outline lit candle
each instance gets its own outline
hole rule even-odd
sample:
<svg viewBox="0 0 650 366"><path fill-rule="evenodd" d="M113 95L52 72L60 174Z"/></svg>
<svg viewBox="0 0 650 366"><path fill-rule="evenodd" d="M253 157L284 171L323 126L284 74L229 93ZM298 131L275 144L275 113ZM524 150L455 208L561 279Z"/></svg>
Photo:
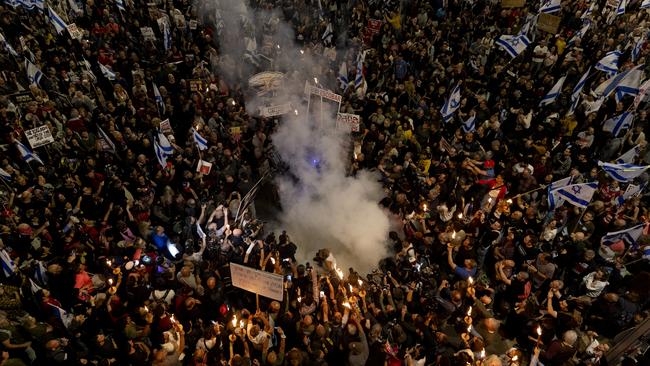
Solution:
<svg viewBox="0 0 650 366"><path fill-rule="evenodd" d="M429 210L428 209L427 204L423 204L423 209L425 212Z"/></svg>
<svg viewBox="0 0 650 366"><path fill-rule="evenodd" d="M236 102L233 98L232 103L232 105L235 106L236 104Z"/></svg>
<svg viewBox="0 0 650 366"><path fill-rule="evenodd" d="M144 310L147 314L149 311L149 310L147 306L145 304L144 309Z"/></svg>
<svg viewBox="0 0 650 366"><path fill-rule="evenodd" d="M298 110L296 109L294 109L294 114L297 115L298 115Z"/></svg>
<svg viewBox="0 0 650 366"><path fill-rule="evenodd" d="M107 260L106 263L108 267L112 267L112 262L111 260Z"/></svg>
<svg viewBox="0 0 650 366"><path fill-rule="evenodd" d="M461 213L458 214L458 219L462 219L463 218L463 214Z"/></svg>
<svg viewBox="0 0 650 366"><path fill-rule="evenodd" d="M363 282L360 278L358 281L359 286L361 287L363 284Z"/></svg>
<svg viewBox="0 0 650 366"><path fill-rule="evenodd" d="M467 314L467 316L470 316L471 318L472 311L472 307L470 304Z"/></svg>
<svg viewBox="0 0 650 366"><path fill-rule="evenodd" d="M337 267L335 264L334 269L338 276L342 281L343 278L343 271Z"/></svg>
<svg viewBox="0 0 650 366"><path fill-rule="evenodd" d="M316 77L314 77L314 80L315 84L318 84L318 78Z"/></svg>
<svg viewBox="0 0 650 366"><path fill-rule="evenodd" d="M539 346L541 342L542 331L541 326L538 326L536 330L538 336L537 339L536 343L536 347L540 347Z"/></svg>
<svg viewBox="0 0 650 366"><path fill-rule="evenodd" d="M243 329L245 325L245 323L243 319L239 321L239 327Z"/></svg>
<svg viewBox="0 0 650 366"><path fill-rule="evenodd" d="M454 240L456 236L456 232L454 230L451 237L452 240Z"/></svg>
<svg viewBox="0 0 650 366"><path fill-rule="evenodd" d="M300 52L302 54L304 54L304 50L301 49Z"/></svg>
<svg viewBox="0 0 650 366"><path fill-rule="evenodd" d="M473 278L470 276L469 275L468 280L469 286L472 287L474 282Z"/></svg>
<svg viewBox="0 0 650 366"><path fill-rule="evenodd" d="M298 303L301 303L301 299L303 299L299 296L297 299Z"/></svg>
<svg viewBox="0 0 650 366"><path fill-rule="evenodd" d="M170 320L172 323L176 323L176 318L175 320L173 313L170 318Z"/></svg>
<svg viewBox="0 0 650 366"><path fill-rule="evenodd" d="M272 257L270 259L272 264L275 265L276 263L275 259Z"/></svg>
<svg viewBox="0 0 650 366"><path fill-rule="evenodd" d="M324 298L325 296L325 295L324 291L320 291L320 298Z"/></svg>
<svg viewBox="0 0 650 366"><path fill-rule="evenodd" d="M280 45L278 44L276 45L278 49L280 49Z"/></svg>
<svg viewBox="0 0 650 366"><path fill-rule="evenodd" d="M508 199L506 202L509 204L512 204L513 203L512 199Z"/></svg>
<svg viewBox="0 0 650 366"><path fill-rule="evenodd" d="M111 278L109 278L108 281L109 286L112 286L113 284L113 279Z"/></svg>
<svg viewBox="0 0 650 366"><path fill-rule="evenodd" d="M237 326L237 318L235 315L232 320L232 324L234 328L235 327Z"/></svg>
<svg viewBox="0 0 650 366"><path fill-rule="evenodd" d="M349 283L348 287L349 285L349 290L351 294L353 291L353 289L351 285Z"/></svg>

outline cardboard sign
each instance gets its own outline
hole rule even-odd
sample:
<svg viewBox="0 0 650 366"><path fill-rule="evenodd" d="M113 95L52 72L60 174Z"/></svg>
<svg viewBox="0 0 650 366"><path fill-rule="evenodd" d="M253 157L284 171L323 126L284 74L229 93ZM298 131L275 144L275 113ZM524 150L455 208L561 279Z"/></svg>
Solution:
<svg viewBox="0 0 650 366"><path fill-rule="evenodd" d="M43 125L29 130L25 130L25 134L27 138L30 145L34 148L49 144L54 142L54 139L47 125Z"/></svg>
<svg viewBox="0 0 650 366"><path fill-rule="evenodd" d="M359 115L344 113L337 113L337 119L336 123L337 129L343 129L348 130L352 132L360 132L360 126L361 118Z"/></svg>
<svg viewBox="0 0 650 366"><path fill-rule="evenodd" d="M523 7L525 4L525 0L502 0L501 3L501 7L504 8L516 8Z"/></svg>
<svg viewBox="0 0 650 366"><path fill-rule="evenodd" d="M306 83L305 88L305 94L319 96L326 99L331 100L340 104L342 100L342 96L328 90L322 89L315 86L309 85L311 84Z"/></svg>
<svg viewBox="0 0 650 366"><path fill-rule="evenodd" d="M556 34L558 30L561 19L560 17L550 14L544 13L540 13L538 19L537 27L541 30L552 34Z"/></svg>
<svg viewBox="0 0 650 366"><path fill-rule="evenodd" d="M72 23L67 26L67 29L72 39L76 39L81 40L83 36L83 32L77 27L75 23Z"/></svg>
<svg viewBox="0 0 650 366"><path fill-rule="evenodd" d="M160 122L160 128L163 133L173 133L173 132L170 121L169 119L166 119Z"/></svg>
<svg viewBox="0 0 650 366"><path fill-rule="evenodd" d="M198 21L196 20L190 20L189 22L189 26L190 30L196 30L198 25Z"/></svg>
<svg viewBox="0 0 650 366"><path fill-rule="evenodd" d="M231 278L233 286L279 301L283 301L283 276L276 274L257 270L247 267L239 265L234 263L230 263Z"/></svg>
<svg viewBox="0 0 650 366"><path fill-rule="evenodd" d="M10 99L12 100L14 104L23 109L31 102L35 100L31 92L27 91L25 92L15 93L10 95Z"/></svg>
<svg viewBox="0 0 650 366"><path fill-rule="evenodd" d="M142 27L140 28L143 38L146 40L155 40L156 38L153 29L150 27Z"/></svg>
<svg viewBox="0 0 650 366"><path fill-rule="evenodd" d="M202 174L204 175L208 175L210 172L212 167L212 163L202 160L200 160L197 166L197 172Z"/></svg>
<svg viewBox="0 0 650 366"><path fill-rule="evenodd" d="M190 90L193 92L201 91L202 89L202 81L198 79L194 79L196 80L189 80Z"/></svg>
<svg viewBox="0 0 650 366"><path fill-rule="evenodd" d="M272 117L286 114L292 111L292 107L290 103L286 103L280 105L265 107L260 107L260 115L264 117Z"/></svg>

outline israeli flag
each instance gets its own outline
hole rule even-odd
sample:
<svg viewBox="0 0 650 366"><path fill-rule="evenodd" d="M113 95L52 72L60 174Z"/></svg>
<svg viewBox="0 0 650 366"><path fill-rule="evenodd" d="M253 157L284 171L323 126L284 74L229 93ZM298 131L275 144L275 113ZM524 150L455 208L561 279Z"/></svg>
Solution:
<svg viewBox="0 0 650 366"><path fill-rule="evenodd" d="M538 18L539 14L528 14L526 20L522 26L520 30L519 35L529 36L527 35L532 31L533 31L532 38L533 42L535 38L535 31L538 20Z"/></svg>
<svg viewBox="0 0 650 366"><path fill-rule="evenodd" d="M555 189L551 191L557 193L559 197L577 207L586 208L589 204L592 198L594 193L598 189L598 185L595 181L590 183L577 184L569 185Z"/></svg>
<svg viewBox="0 0 650 366"><path fill-rule="evenodd" d="M590 27L591 23L590 22L586 22L581 29L577 32L575 34L569 41L568 43L569 45L573 45L578 39L582 39Z"/></svg>
<svg viewBox="0 0 650 366"><path fill-rule="evenodd" d="M348 77L347 63L343 62L340 67L339 70L338 80L340 84L341 89L346 90L347 90L349 82Z"/></svg>
<svg viewBox="0 0 650 366"><path fill-rule="evenodd" d="M624 113L609 119L603 122L603 131L610 132L616 137L618 136L621 131L631 128L634 117L634 113L630 112L624 112Z"/></svg>
<svg viewBox="0 0 650 366"><path fill-rule="evenodd" d="M156 84L152 82L154 97L154 99L157 105L161 116L165 114L166 112L166 107L164 101Z"/></svg>
<svg viewBox="0 0 650 366"><path fill-rule="evenodd" d="M552 13L560 11L561 5L561 1L559 0L542 0L539 10L540 13Z"/></svg>
<svg viewBox="0 0 650 366"><path fill-rule="evenodd" d="M644 228L646 224L642 223L637 225L630 228L614 232L609 232L601 238L601 244L609 246L621 240L625 242L626 246L634 246L639 238L643 233Z"/></svg>
<svg viewBox="0 0 650 366"><path fill-rule="evenodd" d="M635 165L631 164L624 164L606 163L599 160L598 164L606 173L614 179L620 182L629 182L633 180L642 174L648 169L650 168L650 165L644 166Z"/></svg>
<svg viewBox="0 0 650 366"><path fill-rule="evenodd" d="M34 274L38 282L43 285L47 285L49 280L49 278L47 274L47 271L42 261L36 261L37 264L34 270Z"/></svg>
<svg viewBox="0 0 650 366"><path fill-rule="evenodd" d="M475 114L471 116L467 119L468 120L462 122L462 126L461 126L464 132L467 133L473 132L475 129L475 122L476 118Z"/></svg>
<svg viewBox="0 0 650 366"><path fill-rule="evenodd" d="M55 316L62 321L62 322L67 329L71 323L73 319L73 315L68 313L67 311L55 305L47 303L51 306Z"/></svg>
<svg viewBox="0 0 650 366"><path fill-rule="evenodd" d="M6 171L4 169L0 168L0 178L1 178L7 181L11 181L12 179L11 175Z"/></svg>
<svg viewBox="0 0 650 366"><path fill-rule="evenodd" d="M641 9L650 9L650 0L644 0L641 5L640 8Z"/></svg>
<svg viewBox="0 0 650 366"><path fill-rule="evenodd" d="M174 151L174 149L171 144L167 138L163 133L159 131L158 133L158 137L159 145L161 149L166 156L172 156Z"/></svg>
<svg viewBox="0 0 650 366"><path fill-rule="evenodd" d="M163 43L165 50L169 50L171 48L172 44L172 39L170 25L167 21L163 21L162 23L163 33Z"/></svg>
<svg viewBox="0 0 650 366"><path fill-rule="evenodd" d="M364 57L360 56L358 59L357 63L355 79L355 89L357 89L361 87L363 83L364 79L363 72L363 67Z"/></svg>
<svg viewBox="0 0 650 366"><path fill-rule="evenodd" d="M41 290L44 289L35 282L35 281L30 278L29 277L30 287L32 294L34 294L39 293L37 292Z"/></svg>
<svg viewBox="0 0 650 366"><path fill-rule="evenodd" d="M618 103L626 95L631 95L635 96L639 94L639 88L644 71L638 66L629 71L616 87L616 92L615 97Z"/></svg>
<svg viewBox="0 0 650 366"><path fill-rule="evenodd" d="M116 5L118 9L120 12L124 12L126 9L125 10L125 5L124 0L116 0Z"/></svg>
<svg viewBox="0 0 650 366"><path fill-rule="evenodd" d="M589 75L591 70L591 65L580 79L573 89L571 96L571 105L568 113L569 115L573 114L578 105L580 99L580 95L584 86Z"/></svg>
<svg viewBox="0 0 650 366"><path fill-rule="evenodd" d="M163 169L166 168L167 164L166 158L167 156L156 140L154 140L154 148L155 154L159 163Z"/></svg>
<svg viewBox="0 0 650 366"><path fill-rule="evenodd" d="M632 62L636 62L636 61L639 57L642 48L644 43L645 43L645 34L643 34L636 43L631 53L631 58Z"/></svg>
<svg viewBox="0 0 650 366"><path fill-rule="evenodd" d="M634 75L635 72L645 65L638 65L632 69L619 73L599 85L594 91L595 94L602 98L606 98L613 92L619 88L619 86L623 86L623 90L633 91L634 80L639 76Z"/></svg>
<svg viewBox="0 0 650 366"><path fill-rule="evenodd" d="M460 84L457 84L453 90L450 96L442 107L441 112L444 121L447 122L451 119L454 112L459 108L461 100L461 93Z"/></svg>
<svg viewBox="0 0 650 366"><path fill-rule="evenodd" d="M48 7L48 16L50 21L55 28L56 32L59 34L67 30L67 25L61 17L50 7Z"/></svg>
<svg viewBox="0 0 650 366"><path fill-rule="evenodd" d="M0 252L0 260L5 277L10 277L17 271L17 267L14 262L6 251L5 249L1 249Z"/></svg>
<svg viewBox="0 0 650 366"><path fill-rule="evenodd" d="M18 150L21 155L21 158L27 163L32 162L30 161L35 161L41 164L42 165L44 165L43 161L39 158L37 154L32 152L32 151L19 141L17 139L15 142Z"/></svg>
<svg viewBox="0 0 650 366"><path fill-rule="evenodd" d="M503 48L512 58L516 57L524 51L528 46L530 42L526 35L521 34L516 36L508 35L502 35L494 42L499 46Z"/></svg>
<svg viewBox="0 0 650 366"><path fill-rule="evenodd" d="M565 202L559 195L556 190L563 187L570 185L573 177L571 176L552 182L547 188L547 198L549 206L549 210L555 210L555 208L560 206Z"/></svg>
<svg viewBox="0 0 650 366"><path fill-rule="evenodd" d="M619 2L616 9L616 14L618 15L622 15L625 13L626 3L627 5L627 0L619 0Z"/></svg>
<svg viewBox="0 0 650 366"><path fill-rule="evenodd" d="M116 75L112 70L100 63L99 62L99 66L102 73L107 79L111 81L115 81L116 79Z"/></svg>
<svg viewBox="0 0 650 366"><path fill-rule="evenodd" d="M109 147L109 150L114 153L116 152L116 147L115 145L110 138L99 125L97 125L98 133L100 138L104 140Z"/></svg>
<svg viewBox="0 0 650 366"><path fill-rule="evenodd" d="M616 50L617 51L611 51L606 54L601 60L599 60L595 67L595 69L605 72L610 75L615 75L618 70L618 65L619 59L622 54L621 52Z"/></svg>
<svg viewBox="0 0 650 366"><path fill-rule="evenodd" d="M43 73L42 72L39 68L26 58L25 59L25 66L27 74L27 77L31 85L32 84L36 84L40 86L40 83L43 77Z"/></svg>
<svg viewBox="0 0 650 366"><path fill-rule="evenodd" d="M583 22L590 22L591 20L591 16L596 7L597 3L597 1L593 1L589 7L583 14L581 17L582 20L583 18Z"/></svg>
<svg viewBox="0 0 650 366"><path fill-rule="evenodd" d="M617 164L622 164L626 163L629 164L633 163L635 159L639 154L641 149L641 145L636 145L636 146L626 152L619 157L615 160Z"/></svg>
<svg viewBox="0 0 650 366"><path fill-rule="evenodd" d="M642 186L633 184L629 184L623 194L623 195L617 197L617 203L619 206L621 205L627 200L636 196L641 193L641 192L645 186Z"/></svg>
<svg viewBox="0 0 650 366"><path fill-rule="evenodd" d="M556 83L552 88L542 99L539 104L540 107L546 105L553 103L561 93L564 82L566 78L566 76L562 76Z"/></svg>
<svg viewBox="0 0 650 366"><path fill-rule="evenodd" d="M0 45L4 47L7 51L15 57L18 57L18 54L15 50L6 40L2 33L0 33Z"/></svg>
<svg viewBox="0 0 650 366"><path fill-rule="evenodd" d="M193 138L199 149L200 150L204 150L208 148L207 140L200 135L193 127L191 130L193 137Z"/></svg>
<svg viewBox="0 0 650 366"><path fill-rule="evenodd" d="M324 45L328 47L332 45L332 39L334 34L333 31L333 27L330 21L328 23L324 32L322 35L322 41Z"/></svg>

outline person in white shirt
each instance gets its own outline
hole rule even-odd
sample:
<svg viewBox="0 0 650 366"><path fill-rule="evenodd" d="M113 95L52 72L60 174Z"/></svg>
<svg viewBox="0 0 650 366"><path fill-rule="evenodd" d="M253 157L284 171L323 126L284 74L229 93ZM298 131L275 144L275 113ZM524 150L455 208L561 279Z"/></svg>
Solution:
<svg viewBox="0 0 650 366"><path fill-rule="evenodd" d="M547 42L544 40L539 43L534 49L532 58L533 66L533 72L535 73L539 72L542 66L544 61L549 54L549 50L547 46Z"/></svg>
<svg viewBox="0 0 650 366"><path fill-rule="evenodd" d="M583 283L586 288L586 295L592 299L596 299L602 292L609 283L605 279L605 272L601 269L599 269L591 273L590 273L583 278Z"/></svg>

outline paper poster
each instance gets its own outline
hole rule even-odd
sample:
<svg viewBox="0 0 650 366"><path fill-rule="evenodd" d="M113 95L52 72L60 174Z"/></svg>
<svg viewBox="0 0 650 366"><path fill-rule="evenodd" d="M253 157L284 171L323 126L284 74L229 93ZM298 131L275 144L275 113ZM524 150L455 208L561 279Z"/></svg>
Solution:
<svg viewBox="0 0 650 366"><path fill-rule="evenodd" d="M361 118L359 115L344 113L337 113L337 120L336 124L338 129L343 129L348 130L352 132L360 132L360 126Z"/></svg>
<svg viewBox="0 0 650 366"><path fill-rule="evenodd" d="M170 121L169 119L166 119L160 122L160 128L163 133L173 133L173 132Z"/></svg>
<svg viewBox="0 0 650 366"><path fill-rule="evenodd" d="M260 115L264 117L272 117L286 114L292 111L292 107L290 103L286 103L284 104L279 105L264 107L260 107Z"/></svg>
<svg viewBox="0 0 650 366"><path fill-rule="evenodd" d="M81 40L83 36L83 32L77 27L75 23L72 23L67 26L67 29L71 37L71 38Z"/></svg>
<svg viewBox="0 0 650 366"><path fill-rule="evenodd" d="M29 130L25 130L25 134L31 147L35 148L55 142L54 139L47 125L43 125Z"/></svg>
<svg viewBox="0 0 650 366"><path fill-rule="evenodd" d="M212 163L202 160L200 160L197 166L197 172L202 174L204 175L208 175L210 172L212 167Z"/></svg>
<svg viewBox="0 0 650 366"><path fill-rule="evenodd" d="M234 263L230 263L231 278L233 286L279 301L283 301L283 276L281 275L257 270L255 269L239 265Z"/></svg>

